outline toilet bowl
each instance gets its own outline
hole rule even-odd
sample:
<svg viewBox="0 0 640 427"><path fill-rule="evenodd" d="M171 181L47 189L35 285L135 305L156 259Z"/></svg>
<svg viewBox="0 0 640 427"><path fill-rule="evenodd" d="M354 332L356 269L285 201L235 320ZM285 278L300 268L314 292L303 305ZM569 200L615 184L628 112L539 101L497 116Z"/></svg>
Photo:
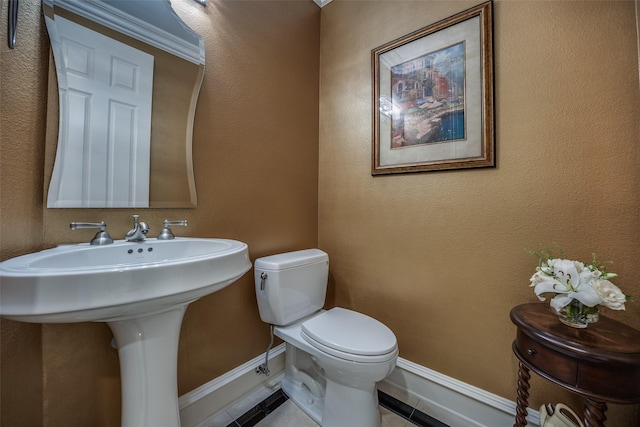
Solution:
<svg viewBox="0 0 640 427"><path fill-rule="evenodd" d="M371 427L380 425L376 384L392 372L396 363L398 352L395 336L388 328L374 319L356 312L339 308L334 308L328 311L323 311L292 325L274 328L274 334L286 342L287 348L285 375L283 382L283 390L294 402L317 422L325 427ZM368 324L380 329L381 341L372 340L367 348L360 345L348 346L346 341L330 340L335 337L332 333L339 332L342 338L349 338L350 334L355 340L363 336L358 332L376 335L372 329L360 329L358 320L363 320ZM346 316L356 323L343 322L341 329L326 330L327 334L319 336L324 342L311 337L306 331L308 324L322 328L329 318L342 318ZM315 374L319 374L322 379L318 379ZM334 322L328 321L327 326Z"/></svg>
<svg viewBox="0 0 640 427"><path fill-rule="evenodd" d="M285 376L282 382L282 388L292 401L323 427L379 427L380 423L376 383L384 379L394 369L398 355L397 340L392 331L382 323L364 314L338 307L326 311L321 308L324 302L328 272L328 256L322 251L312 249L262 258L255 261L256 294L262 320L275 326L274 334L286 342Z"/></svg>

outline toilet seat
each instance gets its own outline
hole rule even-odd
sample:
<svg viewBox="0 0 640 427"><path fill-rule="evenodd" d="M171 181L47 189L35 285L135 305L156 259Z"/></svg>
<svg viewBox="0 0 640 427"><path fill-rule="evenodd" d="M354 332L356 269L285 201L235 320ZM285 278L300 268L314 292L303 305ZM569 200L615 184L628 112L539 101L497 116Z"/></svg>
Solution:
<svg viewBox="0 0 640 427"><path fill-rule="evenodd" d="M371 363L386 361L397 356L397 340L392 331L385 325L377 320L358 312L337 307L324 312L302 323L300 332L305 341L319 350L337 357L356 362Z"/></svg>

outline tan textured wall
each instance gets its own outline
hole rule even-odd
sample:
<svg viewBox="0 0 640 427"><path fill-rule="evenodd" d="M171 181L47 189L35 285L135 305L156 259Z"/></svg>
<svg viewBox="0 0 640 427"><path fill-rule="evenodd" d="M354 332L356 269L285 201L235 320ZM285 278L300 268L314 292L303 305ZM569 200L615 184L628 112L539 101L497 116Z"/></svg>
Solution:
<svg viewBox="0 0 640 427"><path fill-rule="evenodd" d="M70 221L106 221L113 237L122 238L131 225L131 214L138 213L151 225L153 237L160 229L163 218L190 220L187 229L175 228L176 235L231 238L248 242L252 259L277 252L312 247L317 244L318 109L320 9L311 1L254 2L210 1L205 9L195 2L172 2L182 18L205 38L207 66L196 112L194 135L194 168L199 201L197 209L152 209L135 211L126 209L45 209L42 204L48 46L38 0L20 2L18 48L12 52L1 43L2 125L0 140L2 166L0 210L1 220L0 252L2 259L62 243L89 241L93 231L69 231ZM104 324L30 325L2 320L1 425L58 427L119 426L120 385L117 352L110 347L111 333ZM184 320L179 351L179 393L185 393L264 352L269 341L268 328L260 321L255 301L252 274L248 274L233 285L190 306ZM6 18L6 2L2 2L2 16ZM3 17L1 34L7 34Z"/></svg>
<svg viewBox="0 0 640 427"><path fill-rule="evenodd" d="M194 151L199 207L194 210L145 210L140 212L156 231L164 216L191 220L183 235L239 238L249 243L252 257L316 245L316 210L319 203L319 244L331 255L331 303L351 307L382 319L396 332L400 341L401 356L513 400L515 391L515 361L509 350L514 331L507 314L512 305L535 300L526 284L535 262L522 250L555 240L577 257L588 258L593 250L613 261L622 289L638 295L633 266L638 257L639 107L633 2L495 2L497 168L372 178L370 174L370 49L475 4L462 2L375 2L335 0L322 10L320 136L320 187L317 193L317 103L319 10L310 2L210 2L204 13L195 2L174 2L190 25L206 37L207 69L196 117ZM42 207L47 46L37 1L21 2L19 48L12 52L0 43L0 259L4 259L59 243L89 240L91 231L68 232L70 220L106 220L114 236L122 236L129 227L131 210L47 210ZM110 333L106 326L95 324L37 326L2 320L0 425L118 426L119 385L116 353L109 347ZM184 393L264 351L268 332L258 319L249 275L234 285L189 307L182 331L179 368L180 393ZM531 402L540 405L542 391L551 400L570 400L563 393L534 378ZM609 414L611 426L633 426L634 407L613 407ZM625 313L608 314L640 329L640 303L634 302ZM1 19L0 33L6 34L6 19ZM5 1L0 16L6 17Z"/></svg>
<svg viewBox="0 0 640 427"><path fill-rule="evenodd" d="M518 304L537 300L527 284L537 262L523 250L557 242L572 256L590 261L592 251L615 262L613 270L621 275L616 282L629 294L640 294L637 276L640 223L640 127L640 101L634 3L630 1L495 1L494 15L497 168L374 177L370 176L371 134L371 49L477 4L459 1L334 1L322 9L320 113L319 246L330 254L335 303L373 315L386 323L398 335L401 357L515 401L516 363L510 347L516 329L509 320L509 309ZM534 407L543 401L574 400L534 378L531 401ZM610 425L635 427L637 406L615 407L609 412ZM606 314L640 330L640 301L635 301L624 313L610 312Z"/></svg>
<svg viewBox="0 0 640 427"><path fill-rule="evenodd" d="M42 20L39 9L27 6L21 8L18 21L19 31L17 38L19 49L10 50L6 44L7 24L7 2L2 1L0 11L0 32L3 36L0 45L0 260L40 249L42 242L42 191L44 140L44 106L46 102L46 71L48 64L47 54L48 44L41 26ZM40 325L32 325L0 319L0 426L37 426L41 424L43 410L41 330Z"/></svg>

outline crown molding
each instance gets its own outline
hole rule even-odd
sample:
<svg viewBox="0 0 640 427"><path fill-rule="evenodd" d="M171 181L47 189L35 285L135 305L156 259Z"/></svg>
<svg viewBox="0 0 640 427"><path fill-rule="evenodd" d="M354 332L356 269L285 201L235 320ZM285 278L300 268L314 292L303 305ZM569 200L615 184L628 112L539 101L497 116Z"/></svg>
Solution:
<svg viewBox="0 0 640 427"><path fill-rule="evenodd" d="M60 7L109 28L153 46L196 64L204 64L204 44L201 38L198 45L189 42L159 27L127 13L100 0L43 0L44 3L55 8ZM181 25L185 26L174 12L172 16L166 18L179 20ZM155 2L141 2L149 6Z"/></svg>
<svg viewBox="0 0 640 427"><path fill-rule="evenodd" d="M333 0L312 0L321 8L331 2Z"/></svg>

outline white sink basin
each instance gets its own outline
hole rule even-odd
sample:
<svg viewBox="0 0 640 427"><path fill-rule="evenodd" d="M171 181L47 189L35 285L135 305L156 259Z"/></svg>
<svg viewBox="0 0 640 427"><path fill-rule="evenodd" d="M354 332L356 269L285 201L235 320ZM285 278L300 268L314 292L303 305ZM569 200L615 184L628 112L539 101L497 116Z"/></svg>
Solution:
<svg viewBox="0 0 640 427"><path fill-rule="evenodd" d="M122 427L180 427L177 390L177 354L181 323L188 304L203 296L217 291L231 284L251 268L247 245L239 241L219 239L177 238L173 240L150 239L142 242L117 241L106 246L92 246L88 244L68 245L18 257L0 263L0 316L17 321L43 323L62 323L92 321L106 321L114 334L119 354L122 385Z"/></svg>
<svg viewBox="0 0 640 427"><path fill-rule="evenodd" d="M5 318L25 322L48 323L61 323L91 321L109 321L151 313L192 301L226 287L251 268L247 245L239 241L219 239L177 238L173 240L161 240L149 239L140 243L121 241L102 246L92 246L88 244L66 245L14 258L0 263L0 315Z"/></svg>
<svg viewBox="0 0 640 427"><path fill-rule="evenodd" d="M0 264L0 316L24 322L57 323L96 321L107 321L149 313L189 302L228 286L251 268L247 245L234 240L213 239L178 238L174 240L148 240L138 243L119 241L103 246L92 246L85 244L63 246L11 259Z"/></svg>

